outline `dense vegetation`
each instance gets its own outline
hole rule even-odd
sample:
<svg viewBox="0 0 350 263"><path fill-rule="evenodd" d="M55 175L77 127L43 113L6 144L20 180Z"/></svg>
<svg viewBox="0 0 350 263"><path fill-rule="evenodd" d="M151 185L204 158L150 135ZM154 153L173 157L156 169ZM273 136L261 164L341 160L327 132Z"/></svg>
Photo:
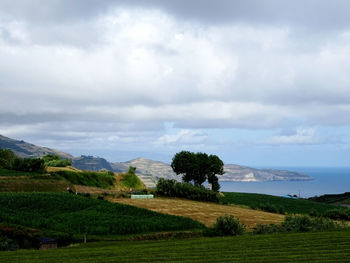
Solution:
<svg viewBox="0 0 350 263"><path fill-rule="evenodd" d="M21 158L16 156L11 150L7 149L1 149L0 147L0 168L4 168L4 169L20 171L27 172L34 172L43 173L45 169L44 160L39 158Z"/></svg>
<svg viewBox="0 0 350 263"><path fill-rule="evenodd" d="M130 166L128 172L126 173L121 174L122 178L123 185L129 188L136 189L140 189L144 188L143 184L136 174L136 167Z"/></svg>
<svg viewBox="0 0 350 263"><path fill-rule="evenodd" d="M184 183L178 182L174 180L168 180L161 178L157 183L156 188L156 192L158 195L170 197L177 197L200 201L218 202L217 193L213 191L205 189L204 187L200 187L194 186L189 183Z"/></svg>
<svg viewBox="0 0 350 263"><path fill-rule="evenodd" d="M259 225L255 228L253 234L257 234L292 232L301 232L322 231L326 231L340 229L348 228L348 226L342 223L339 223L327 218L321 217L311 217L307 215L287 215L285 219L281 224Z"/></svg>
<svg viewBox="0 0 350 263"><path fill-rule="evenodd" d="M294 214L308 214L314 216L319 216L328 215L328 212L336 210L339 211L349 211L350 209L346 208L337 207L332 205L305 200L299 199L292 199L262 194L239 193L225 192L225 197L220 198L220 202L224 204L234 204L247 206L254 209L259 209L264 210L270 212L283 212Z"/></svg>
<svg viewBox="0 0 350 263"><path fill-rule="evenodd" d="M70 166L72 165L72 161L67 159L63 159L56 155L51 154L47 154L47 155L43 157L44 163L46 167L50 166L51 167L63 167Z"/></svg>
<svg viewBox="0 0 350 263"><path fill-rule="evenodd" d="M349 262L350 254L350 231L334 231L330 232L296 233L261 235L251 236L246 235L233 237L207 238L180 240L133 242L108 242L92 243L69 248L49 250L50 251L26 250L0 253L0 262L19 262L23 263L42 262L98 262L102 263L109 262L266 262L311 262Z"/></svg>
<svg viewBox="0 0 350 263"><path fill-rule="evenodd" d="M144 209L138 208L131 206L113 203L90 198L86 198L70 194L56 193L0 193L0 218L2 223L12 224L39 229L51 230L59 232L76 234L85 233L99 235L121 235L139 233L174 230L195 229L204 227L201 223L192 220L192 219L161 214Z"/></svg>
<svg viewBox="0 0 350 263"><path fill-rule="evenodd" d="M345 203L350 204L350 192L346 192L342 194L327 194L319 196L317 196L309 198L309 200L318 202L331 204L336 203Z"/></svg>
<svg viewBox="0 0 350 263"><path fill-rule="evenodd" d="M218 156L214 155L208 155L205 153L200 153L202 152L195 153L187 151L182 151L174 155L172 161L171 166L173 170L176 174L181 174L183 181L188 183L193 181L196 186L200 186L207 180L211 185L213 190L217 192L220 188L218 181L218 179L216 175L220 175L224 174L224 165L222 161Z"/></svg>

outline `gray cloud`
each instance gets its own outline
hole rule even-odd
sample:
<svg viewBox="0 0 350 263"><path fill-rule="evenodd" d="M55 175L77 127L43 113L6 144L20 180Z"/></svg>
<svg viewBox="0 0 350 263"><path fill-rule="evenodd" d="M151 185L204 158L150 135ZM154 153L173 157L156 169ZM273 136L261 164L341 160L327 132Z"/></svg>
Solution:
<svg viewBox="0 0 350 263"><path fill-rule="evenodd" d="M196 20L208 23L239 23L272 24L277 26L286 25L297 25L325 30L333 29L340 30L349 26L350 22L348 14L350 3L345 0L336 0L332 1L322 0L309 0L302 3L297 1L279 0L250 0L242 1L222 0L218 2L207 0L198 1L194 0L167 1L163 0L104 0L100 1L96 0L82 0L78 1L60 0L50 0L45 2L37 0L26 1L4 0L0 3L1 10L6 10L6 13L16 18L24 18L28 20L40 22L44 21L53 23L79 20L86 19L100 15L112 8L118 7L151 8L161 9L177 17L192 20Z"/></svg>

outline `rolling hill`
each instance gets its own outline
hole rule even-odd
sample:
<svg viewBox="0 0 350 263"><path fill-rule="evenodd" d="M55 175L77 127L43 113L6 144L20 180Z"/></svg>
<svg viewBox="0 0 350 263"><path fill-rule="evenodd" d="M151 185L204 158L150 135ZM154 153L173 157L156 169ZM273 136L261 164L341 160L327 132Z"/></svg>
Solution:
<svg viewBox="0 0 350 263"><path fill-rule="evenodd" d="M67 153L53 149L48 148L46 147L42 147L34 145L35 144L28 143L22 140L17 140L13 139L0 135L0 147L4 149L10 149L18 156L23 158L40 157L41 157L48 154L52 154L60 156L62 158L68 159L72 159L74 157L73 156Z"/></svg>
<svg viewBox="0 0 350 263"><path fill-rule="evenodd" d="M145 184L147 187L154 187L159 178L172 179L179 181L181 181L181 176L174 173L170 165L166 163L158 161L143 158L139 158L124 162L119 162L111 163L103 158L90 156L73 157L72 155L56 150L44 147L40 147L23 141L16 140L0 135L0 147L11 149L20 157L40 157L50 153L58 155L63 158L71 159L74 167L83 170L97 171L104 169L120 173L127 172L129 166L133 166L137 168L136 173ZM232 164L225 164L224 169L226 174L219 176L219 181L238 181L251 182L274 181L312 180L312 178L307 175L300 173L291 171L268 169L257 169L249 167Z"/></svg>

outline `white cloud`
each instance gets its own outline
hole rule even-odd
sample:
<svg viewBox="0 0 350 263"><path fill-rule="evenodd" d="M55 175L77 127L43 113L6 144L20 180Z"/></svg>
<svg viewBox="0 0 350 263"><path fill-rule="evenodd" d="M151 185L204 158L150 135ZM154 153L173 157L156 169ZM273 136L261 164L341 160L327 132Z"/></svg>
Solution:
<svg viewBox="0 0 350 263"><path fill-rule="evenodd" d="M162 136L157 140L155 144L158 145L170 145L185 146L201 144L205 142L208 137L208 136L205 132L198 130L180 130L178 133L174 134L166 134Z"/></svg>
<svg viewBox="0 0 350 263"><path fill-rule="evenodd" d="M325 142L318 136L317 137L316 129L314 128L297 128L294 133L290 134L274 136L265 140L261 141L265 144L282 145L299 145L320 144Z"/></svg>

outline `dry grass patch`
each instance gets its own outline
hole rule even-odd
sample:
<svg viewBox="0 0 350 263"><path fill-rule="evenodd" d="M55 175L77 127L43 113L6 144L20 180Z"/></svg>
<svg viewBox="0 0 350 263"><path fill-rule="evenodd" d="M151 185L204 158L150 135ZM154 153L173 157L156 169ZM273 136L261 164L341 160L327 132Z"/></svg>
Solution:
<svg viewBox="0 0 350 263"><path fill-rule="evenodd" d="M183 199L173 198L138 199L118 198L110 198L109 201L127 204L152 210L157 212L188 217L201 222L208 226L212 226L216 221L217 217L225 215L233 215L246 224L248 228L252 228L258 224L281 223L284 219L284 215L276 214L230 205L221 205L213 203L200 202Z"/></svg>

